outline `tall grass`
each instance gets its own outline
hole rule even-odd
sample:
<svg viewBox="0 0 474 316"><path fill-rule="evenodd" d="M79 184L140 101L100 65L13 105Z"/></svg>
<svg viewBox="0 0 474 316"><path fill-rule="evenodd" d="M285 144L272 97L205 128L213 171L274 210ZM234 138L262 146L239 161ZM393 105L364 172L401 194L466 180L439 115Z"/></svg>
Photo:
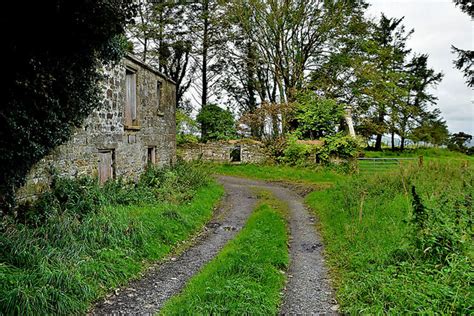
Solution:
<svg viewBox="0 0 474 316"><path fill-rule="evenodd" d="M0 233L0 314L11 315L23 315L56 314L64 315L85 313L92 301L106 294L109 290L126 283L129 279L137 276L149 262L162 258L178 243L200 228L211 217L213 207L223 193L222 188L210 180L206 174L189 165L180 165L173 169L151 169L145 174L137 185L123 182L112 182L100 189L92 179L67 180L59 178L51 191L42 197L34 206L25 210L21 219L6 221Z"/></svg>
<svg viewBox="0 0 474 316"><path fill-rule="evenodd" d="M422 169L414 168L402 169L391 173L373 174L353 177L339 182L333 187L325 191L311 193L307 198L307 202L319 216L326 247L327 258L337 287L338 299L344 312L352 314L360 313L367 314L389 313L393 314L420 313L426 314L441 313L469 314L474 309L474 293L471 288L474 281L473 258L473 170L458 163L428 162Z"/></svg>
<svg viewBox="0 0 474 316"><path fill-rule="evenodd" d="M277 315L281 298L280 293L284 284L284 275L280 271L287 268L289 259L287 245L288 239L285 221L285 205L271 197L268 193L263 193L264 198L235 239L229 242L214 260L204 267L200 273L192 278L182 293L170 300L160 313L166 315Z"/></svg>
<svg viewBox="0 0 474 316"><path fill-rule="evenodd" d="M431 160L465 160L472 161L474 160L474 156L469 156L465 154L460 152L454 151L444 148L409 148L402 151L392 151L388 149L381 151L365 151L364 153L365 157L374 158L372 157L389 158L414 158L422 156L426 159Z"/></svg>

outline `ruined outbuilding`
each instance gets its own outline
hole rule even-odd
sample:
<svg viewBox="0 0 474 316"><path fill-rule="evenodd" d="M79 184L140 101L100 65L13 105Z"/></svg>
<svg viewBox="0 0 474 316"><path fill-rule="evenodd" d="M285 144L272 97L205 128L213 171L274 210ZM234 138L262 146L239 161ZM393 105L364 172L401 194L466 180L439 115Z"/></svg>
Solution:
<svg viewBox="0 0 474 316"><path fill-rule="evenodd" d="M130 180L136 180L149 164L164 166L172 164L176 161L176 122L175 118L176 104L176 87L174 82L155 69L137 59L131 55L127 55L120 64L105 70L105 79L103 83L103 102L84 122L80 128L76 129L68 142L58 147L49 155L44 158L33 168L28 176L26 185L19 190L18 197L24 200L35 196L49 187L52 173L65 177L89 176L96 177L100 183L119 177Z"/></svg>

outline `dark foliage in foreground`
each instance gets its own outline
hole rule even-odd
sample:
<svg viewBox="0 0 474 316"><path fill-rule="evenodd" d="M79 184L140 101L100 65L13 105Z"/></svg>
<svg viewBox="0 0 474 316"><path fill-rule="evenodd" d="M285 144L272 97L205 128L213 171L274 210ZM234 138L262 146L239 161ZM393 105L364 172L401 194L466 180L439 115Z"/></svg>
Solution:
<svg viewBox="0 0 474 316"><path fill-rule="evenodd" d="M15 188L22 184L29 169L54 148L68 139L73 127L81 124L83 120L99 104L101 65L118 61L122 54L124 26L132 20L135 6L131 0L80 0L76 1L56 0L45 1L11 2L2 19L4 32L2 50L4 58L3 77L7 79L4 84L3 104L0 110L0 214L13 206L14 202L13 193Z"/></svg>

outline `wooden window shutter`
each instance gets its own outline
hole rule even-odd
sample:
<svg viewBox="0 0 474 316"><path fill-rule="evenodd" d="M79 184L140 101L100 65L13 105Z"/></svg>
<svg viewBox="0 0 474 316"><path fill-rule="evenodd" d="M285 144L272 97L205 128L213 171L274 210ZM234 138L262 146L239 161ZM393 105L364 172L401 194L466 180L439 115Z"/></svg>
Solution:
<svg viewBox="0 0 474 316"><path fill-rule="evenodd" d="M162 87L161 82L158 81L157 84L157 107L159 112L163 112L163 109L161 99L161 91Z"/></svg>
<svg viewBox="0 0 474 316"><path fill-rule="evenodd" d="M126 75L126 103L124 117L126 126L132 126L137 119L136 91L136 74L133 72L127 70Z"/></svg>

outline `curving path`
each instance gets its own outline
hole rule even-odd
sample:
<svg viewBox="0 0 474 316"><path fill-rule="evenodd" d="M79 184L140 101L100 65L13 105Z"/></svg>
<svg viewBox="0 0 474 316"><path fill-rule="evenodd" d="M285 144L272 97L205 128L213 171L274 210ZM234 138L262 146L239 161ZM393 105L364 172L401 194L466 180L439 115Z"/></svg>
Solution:
<svg viewBox="0 0 474 316"><path fill-rule="evenodd" d="M303 204L302 198L287 188L274 184L270 184L265 182L225 176L219 176L218 181L223 184L226 191L226 196L214 219L207 226L203 233L199 236L191 247L178 256L155 266L148 271L142 279L133 282L126 288L118 291L113 295L98 303L90 313L92 315L108 315L131 314L138 315L153 314L160 310L166 300L179 292L190 278L195 274L220 251L227 241L233 238L244 225L248 217L254 208L257 201L255 194L251 188L255 187L269 190L278 198L288 203L290 210L290 252L291 262L281 310L282 315L337 314L337 307L333 298L333 294L324 264L321 240L314 227L314 218L309 215Z"/></svg>

